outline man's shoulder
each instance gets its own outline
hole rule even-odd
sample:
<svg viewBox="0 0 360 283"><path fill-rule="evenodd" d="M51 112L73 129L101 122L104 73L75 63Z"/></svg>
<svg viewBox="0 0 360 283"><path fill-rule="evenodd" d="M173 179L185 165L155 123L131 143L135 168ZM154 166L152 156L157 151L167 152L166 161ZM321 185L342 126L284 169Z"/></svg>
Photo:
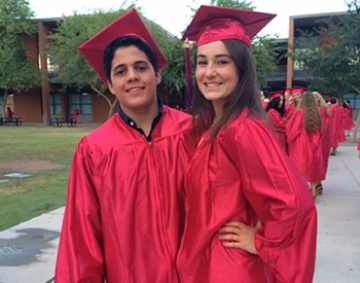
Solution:
<svg viewBox="0 0 360 283"><path fill-rule="evenodd" d="M163 113L169 117L168 119L177 119L182 120L182 119L186 120L187 119L191 119L191 115L180 110L169 107L164 105L163 108Z"/></svg>
<svg viewBox="0 0 360 283"><path fill-rule="evenodd" d="M114 138L110 138L115 136L118 128L117 124L119 119L118 120L117 114L115 114L101 125L86 136L88 143L101 145L102 144L108 144L112 142Z"/></svg>
<svg viewBox="0 0 360 283"><path fill-rule="evenodd" d="M162 127L167 127L172 129L177 132L182 130L180 129L187 129L191 128L192 124L192 116L180 110L175 109L165 106L164 105L163 112L163 116Z"/></svg>

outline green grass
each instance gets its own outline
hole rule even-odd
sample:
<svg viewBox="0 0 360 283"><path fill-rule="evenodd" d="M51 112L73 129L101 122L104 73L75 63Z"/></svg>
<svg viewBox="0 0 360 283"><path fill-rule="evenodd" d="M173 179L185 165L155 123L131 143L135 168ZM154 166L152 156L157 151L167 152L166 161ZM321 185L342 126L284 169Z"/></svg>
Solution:
<svg viewBox="0 0 360 283"><path fill-rule="evenodd" d="M73 152L76 144L80 138L90 132L90 128L71 128L29 127L0 127L0 160L41 160L49 160L53 162L66 165L70 163Z"/></svg>
<svg viewBox="0 0 360 283"><path fill-rule="evenodd" d="M64 165L62 169L43 171L36 173L31 173L33 177L22 179L10 179L8 183L0 184L0 231L32 218L46 212L59 208L65 204L66 192L66 187L69 168L75 147L80 138L89 133L93 129L87 128L60 128L38 127L0 127L0 161L22 160L26 162L30 160L48 160L54 163ZM0 179L6 173L0 169Z"/></svg>

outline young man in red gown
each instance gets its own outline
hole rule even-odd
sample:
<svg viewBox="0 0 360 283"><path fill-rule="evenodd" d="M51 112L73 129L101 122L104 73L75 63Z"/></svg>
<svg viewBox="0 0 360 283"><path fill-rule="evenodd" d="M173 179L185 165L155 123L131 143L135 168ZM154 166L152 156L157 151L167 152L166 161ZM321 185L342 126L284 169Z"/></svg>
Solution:
<svg viewBox="0 0 360 283"><path fill-rule="evenodd" d="M119 102L120 106L118 112L97 129L82 139L78 143L71 167L68 185L67 200L56 266L55 283L72 282L162 282L179 283L175 262L183 227L184 209L181 201L183 176L196 145L191 127L191 117L186 113L164 106L157 98L156 89L161 80L160 70L167 62L134 8L79 47L80 51L102 79Z"/></svg>

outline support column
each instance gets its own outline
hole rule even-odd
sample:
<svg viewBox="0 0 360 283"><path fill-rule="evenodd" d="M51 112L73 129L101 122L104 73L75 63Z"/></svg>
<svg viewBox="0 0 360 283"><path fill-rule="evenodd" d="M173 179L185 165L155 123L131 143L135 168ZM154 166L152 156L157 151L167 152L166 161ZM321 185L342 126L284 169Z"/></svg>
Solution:
<svg viewBox="0 0 360 283"><path fill-rule="evenodd" d="M288 47L288 54L292 54L293 53L294 41L294 19L290 18L289 24L289 28ZM288 56L287 59L287 70L286 83L286 87L290 88L292 87L293 71L293 59Z"/></svg>
<svg viewBox="0 0 360 283"><path fill-rule="evenodd" d="M50 89L48 78L47 62L46 47L48 30L44 23L39 21L38 26L38 44L40 61L41 81L42 111L42 119L43 123L46 123L47 119L51 118L50 117L50 110L49 99L50 101L49 92L49 87Z"/></svg>

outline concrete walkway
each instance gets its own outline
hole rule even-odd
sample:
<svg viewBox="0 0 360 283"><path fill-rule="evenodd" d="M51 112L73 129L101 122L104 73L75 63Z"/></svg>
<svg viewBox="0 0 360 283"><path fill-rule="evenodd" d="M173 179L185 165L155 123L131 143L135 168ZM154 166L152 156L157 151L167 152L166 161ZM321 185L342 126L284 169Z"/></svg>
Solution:
<svg viewBox="0 0 360 283"><path fill-rule="evenodd" d="M339 147L338 156L331 156L327 180L323 182L324 194L316 199L319 218L318 241L318 248L315 279L315 283L360 283L360 160L357 156L356 145L352 143L347 143ZM53 282L54 268L61 224L64 208L56 210L15 226L7 230L0 232L0 283L48 283Z"/></svg>

